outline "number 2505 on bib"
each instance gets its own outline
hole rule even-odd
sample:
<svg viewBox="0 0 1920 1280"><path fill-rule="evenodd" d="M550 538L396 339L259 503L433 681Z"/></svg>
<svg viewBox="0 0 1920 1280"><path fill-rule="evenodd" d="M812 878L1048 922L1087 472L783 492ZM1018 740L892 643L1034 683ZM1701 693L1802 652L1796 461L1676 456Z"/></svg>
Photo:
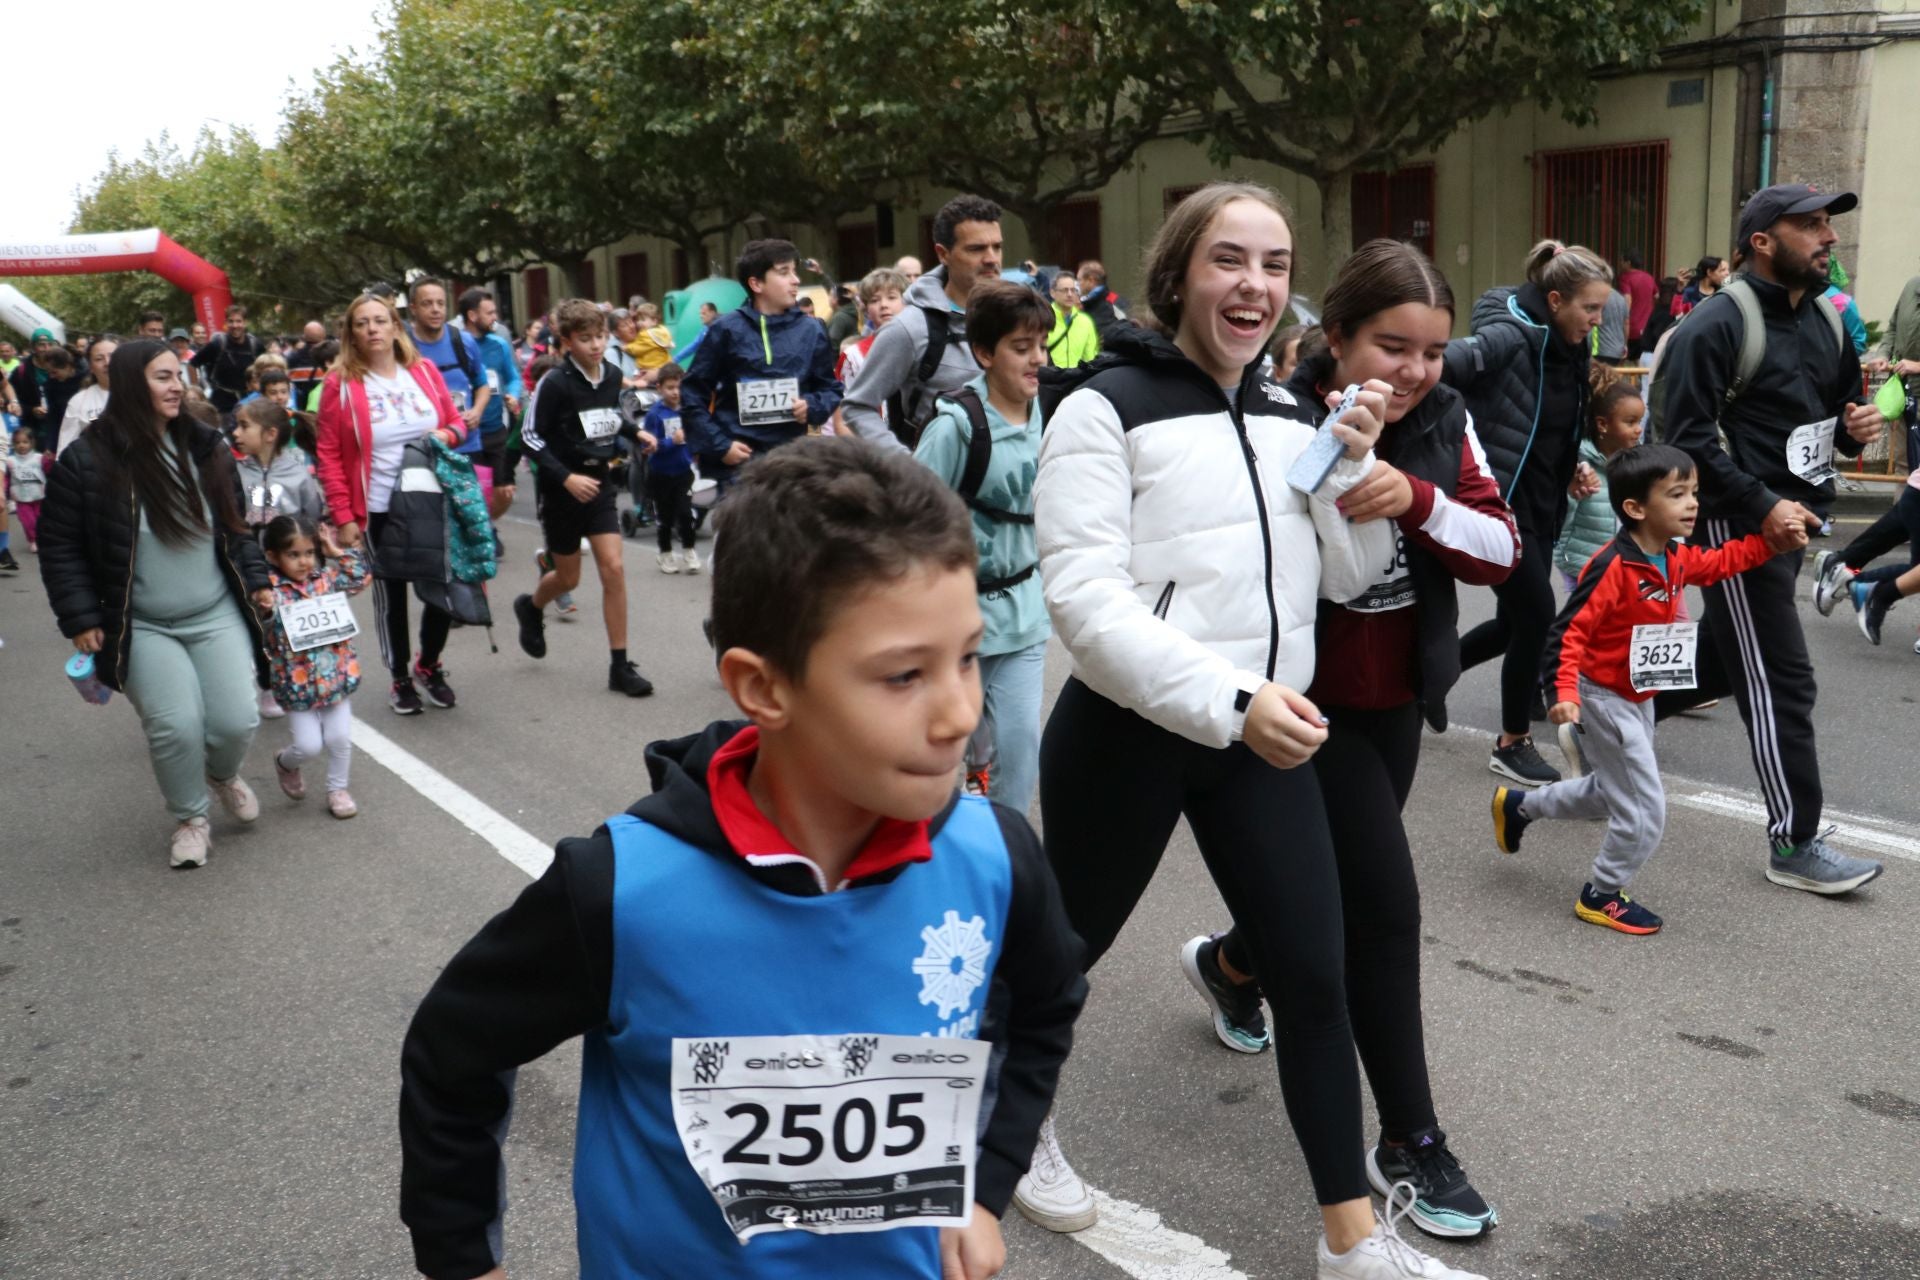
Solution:
<svg viewBox="0 0 1920 1280"><path fill-rule="evenodd" d="M672 1046L672 1110L685 1154L711 1192L734 1235L744 1243L755 1234L798 1229L822 1234L965 1225L971 1217L979 1108L990 1046L982 1040L851 1034L675 1039Z"/></svg>

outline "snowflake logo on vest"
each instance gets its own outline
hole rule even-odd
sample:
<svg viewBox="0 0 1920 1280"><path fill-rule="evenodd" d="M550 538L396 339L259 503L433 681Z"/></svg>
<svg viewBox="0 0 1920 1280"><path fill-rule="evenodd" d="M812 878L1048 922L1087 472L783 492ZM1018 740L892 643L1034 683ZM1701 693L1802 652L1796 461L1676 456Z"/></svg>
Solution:
<svg viewBox="0 0 1920 1280"><path fill-rule="evenodd" d="M924 927L920 933L925 945L922 953L911 965L923 982L919 1003L937 1005L940 1018L946 1019L969 1007L974 992L986 979L985 961L991 950L991 942L985 935L985 921L978 915L963 923L955 911L948 910L941 925Z"/></svg>

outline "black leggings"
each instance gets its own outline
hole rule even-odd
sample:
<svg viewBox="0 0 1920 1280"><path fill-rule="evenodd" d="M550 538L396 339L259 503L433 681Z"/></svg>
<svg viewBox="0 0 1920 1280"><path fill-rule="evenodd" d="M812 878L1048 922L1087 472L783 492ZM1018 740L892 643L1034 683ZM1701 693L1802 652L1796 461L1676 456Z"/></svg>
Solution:
<svg viewBox="0 0 1920 1280"><path fill-rule="evenodd" d="M647 492L655 506L658 550L663 553L671 551L673 536L677 533L683 548L692 550L695 540L695 529L690 494L694 476L689 472L667 474L651 473L647 479Z"/></svg>
<svg viewBox="0 0 1920 1280"><path fill-rule="evenodd" d="M1354 1037L1388 1140L1400 1141L1436 1123L1425 1052L1420 999L1420 898L1411 853L1401 815L1414 780L1421 741L1418 703L1375 712L1322 706L1331 722L1328 739L1311 761L1323 797L1338 869L1344 927L1347 1007ZM1237 926L1221 942L1226 960L1243 974L1254 970Z"/></svg>
<svg viewBox="0 0 1920 1280"><path fill-rule="evenodd" d="M1857 571L1865 570L1860 580L1870 582L1899 576L1914 564L1920 564L1920 490L1909 485L1903 487L1895 504L1872 525L1849 543L1840 554L1844 564ZM1903 542L1909 545L1908 565L1889 565L1874 569L1866 568L1873 560L1894 550Z"/></svg>
<svg viewBox="0 0 1920 1280"><path fill-rule="evenodd" d="M1494 619L1478 625L1460 639L1462 671L1504 655L1500 678L1502 732L1519 736L1530 732L1532 702L1539 695L1541 663L1556 607L1550 575L1553 540L1521 528L1522 554L1510 577L1492 588L1499 605Z"/></svg>
<svg viewBox="0 0 1920 1280"><path fill-rule="evenodd" d="M394 680L409 679L411 654L408 611L409 592L407 583L382 579L376 575L372 584L375 608L382 621L379 637L383 660ZM447 612L433 605L423 605L420 633L419 662L429 667L436 665L450 633L451 617ZM366 536L374 551L376 562L379 540L388 522L388 513L369 514Z"/></svg>
<svg viewBox="0 0 1920 1280"><path fill-rule="evenodd" d="M1045 844L1071 924L1085 943L1089 970L1112 944L1153 876L1178 820L1185 815L1210 874L1241 933L1275 1018L1279 1078L1285 1104L1321 1205L1365 1197L1358 1072L1346 1007L1339 883L1319 787L1310 769L1275 770L1240 743L1222 750L1201 746L1118 706L1074 679L1067 683L1046 725L1040 752L1040 795Z"/></svg>

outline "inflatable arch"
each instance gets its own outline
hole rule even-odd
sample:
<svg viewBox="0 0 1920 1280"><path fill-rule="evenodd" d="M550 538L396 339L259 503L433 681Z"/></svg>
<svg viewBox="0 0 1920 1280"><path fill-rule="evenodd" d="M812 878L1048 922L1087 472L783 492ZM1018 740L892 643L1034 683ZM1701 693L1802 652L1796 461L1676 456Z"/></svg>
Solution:
<svg viewBox="0 0 1920 1280"><path fill-rule="evenodd" d="M35 329L45 328L53 332L57 340L65 343L65 327L61 321L11 285L0 284L0 320L27 338Z"/></svg>
<svg viewBox="0 0 1920 1280"><path fill-rule="evenodd" d="M0 240L0 276L76 275L140 270L150 271L192 296L196 318L212 333L224 328L224 313L232 298L228 274L174 242L156 227L132 231L96 233L21 241Z"/></svg>

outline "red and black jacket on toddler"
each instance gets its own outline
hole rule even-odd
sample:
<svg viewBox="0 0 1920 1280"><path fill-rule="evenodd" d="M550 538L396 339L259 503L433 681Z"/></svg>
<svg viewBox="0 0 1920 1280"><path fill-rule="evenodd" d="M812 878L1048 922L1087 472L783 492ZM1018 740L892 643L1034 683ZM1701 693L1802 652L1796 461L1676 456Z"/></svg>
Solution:
<svg viewBox="0 0 1920 1280"><path fill-rule="evenodd" d="M457 953L418 1008L402 1050L402 1218L412 1233L418 1269L432 1280L467 1280L502 1264L503 1146L516 1069L576 1035L585 1037L573 1175L583 1280L738 1280L771 1275L940 1279L938 1230L906 1222L932 1203L963 1207L964 1151L974 1149L972 1200L1003 1214L1049 1108L1086 990L1081 954L1038 840L1020 815L979 798L958 797L929 822L882 821L835 891L752 802L746 782L759 745L758 729L720 721L698 735L646 748L654 792L586 838L561 841L551 867ZM966 1057L978 1083L963 1090L938 1077ZM827 1155L856 1172L829 1171Z"/></svg>
<svg viewBox="0 0 1920 1280"><path fill-rule="evenodd" d="M1630 679L1630 650L1635 626L1674 624L1687 585L1707 586L1759 566L1774 554L1758 533L1709 549L1669 541L1664 574L1624 528L1589 560L1549 634L1542 670L1549 674L1551 702L1579 702L1578 682L1580 675L1633 702L1645 702L1658 690L1636 691Z"/></svg>
<svg viewBox="0 0 1920 1280"><path fill-rule="evenodd" d="M1438 731L1447 725L1446 696L1460 676L1457 584L1492 585L1505 581L1519 561L1521 543L1512 513L1503 499L1460 393L1438 384L1408 414L1384 430L1374 452L1408 477L1413 505L1398 519L1361 526L1360 536L1378 535L1380 565L1374 584L1353 601L1320 601L1316 629L1316 670L1307 695L1319 705L1383 711L1419 699L1424 716ZM1303 362L1286 386L1302 404L1315 406L1323 419L1333 364L1325 355Z"/></svg>

